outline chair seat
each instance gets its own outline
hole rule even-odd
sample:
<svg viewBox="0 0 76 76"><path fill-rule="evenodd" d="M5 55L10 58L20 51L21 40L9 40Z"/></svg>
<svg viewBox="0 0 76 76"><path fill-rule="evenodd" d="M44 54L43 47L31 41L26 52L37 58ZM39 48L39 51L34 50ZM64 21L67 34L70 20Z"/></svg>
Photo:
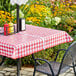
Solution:
<svg viewBox="0 0 76 76"><path fill-rule="evenodd" d="M48 64L47 63L43 63L45 64L39 65L36 67L36 71L41 72L45 74L53 75L52 74ZM51 67L52 67L55 75L57 75L60 65L60 63L56 62L49 62L51 63ZM69 66L65 65L63 65L60 73L63 73L70 68Z"/></svg>

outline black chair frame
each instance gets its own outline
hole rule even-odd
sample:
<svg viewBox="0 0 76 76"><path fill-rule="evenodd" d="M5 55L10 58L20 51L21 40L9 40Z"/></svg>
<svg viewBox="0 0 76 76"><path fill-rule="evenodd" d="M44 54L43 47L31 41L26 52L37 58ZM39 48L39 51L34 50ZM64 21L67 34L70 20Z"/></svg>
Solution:
<svg viewBox="0 0 76 76"><path fill-rule="evenodd" d="M65 51L65 52L61 61L59 69L57 73L57 75L55 75L52 67L50 63L48 63L50 62L45 59L37 58L35 58L33 53L32 56L32 57L35 62L34 65L34 71L33 76L35 76L35 72L37 71L45 74L49 76L59 76L63 63L65 57L67 53L71 47L73 45L69 46L70 47L66 50L67 49L62 49L58 50L56 56L54 60L56 62L58 55L60 51ZM49 67L52 74L53 75L50 75L46 72L41 72L43 71L36 70L36 64L39 64L40 65L38 61L37 63L38 60L45 61L45 63L47 63ZM74 74L76 76L76 70L75 72L76 63L75 65L73 60L72 62L72 66L68 66L71 68L73 68Z"/></svg>

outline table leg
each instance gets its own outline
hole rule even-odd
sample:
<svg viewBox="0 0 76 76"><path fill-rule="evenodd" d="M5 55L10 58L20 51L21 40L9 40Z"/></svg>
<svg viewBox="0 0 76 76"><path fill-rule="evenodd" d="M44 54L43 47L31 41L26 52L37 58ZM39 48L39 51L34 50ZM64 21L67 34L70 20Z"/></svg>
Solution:
<svg viewBox="0 0 76 76"><path fill-rule="evenodd" d="M0 65L2 65L3 64L6 57L1 55L0 56Z"/></svg>
<svg viewBox="0 0 76 76"><path fill-rule="evenodd" d="M20 60L20 71L21 69L21 65L22 67L21 62L21 57Z"/></svg>
<svg viewBox="0 0 76 76"><path fill-rule="evenodd" d="M17 59L17 76L20 76L20 59Z"/></svg>

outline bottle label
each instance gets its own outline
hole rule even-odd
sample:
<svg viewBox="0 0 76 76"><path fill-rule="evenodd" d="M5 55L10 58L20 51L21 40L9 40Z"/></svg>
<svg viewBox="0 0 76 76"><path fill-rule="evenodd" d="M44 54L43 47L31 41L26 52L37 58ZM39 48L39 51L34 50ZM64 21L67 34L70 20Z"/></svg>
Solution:
<svg viewBox="0 0 76 76"><path fill-rule="evenodd" d="M22 24L21 29L22 31L25 30L25 19L20 20L23 22L21 22Z"/></svg>

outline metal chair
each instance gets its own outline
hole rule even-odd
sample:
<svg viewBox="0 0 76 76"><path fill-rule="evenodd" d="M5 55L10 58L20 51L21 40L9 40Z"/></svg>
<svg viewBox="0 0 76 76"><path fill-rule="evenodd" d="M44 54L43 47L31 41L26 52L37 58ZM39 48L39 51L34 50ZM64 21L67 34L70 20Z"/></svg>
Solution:
<svg viewBox="0 0 76 76"><path fill-rule="evenodd" d="M35 62L34 65L34 71L33 76L35 76L36 71L46 74L48 76L58 76L62 73L66 72L68 69L73 68L74 72L74 75L76 76L75 68L76 64L75 65L76 55L76 42L74 42L67 48L69 49L62 49L58 50L55 58L54 61L50 61L50 62L45 59L35 58L33 53L32 56ZM64 51L64 54L61 60L61 62L57 62L57 59L60 51ZM46 62L43 64L41 64L38 62L39 60L42 61ZM38 65L37 66L37 64L38 64Z"/></svg>

